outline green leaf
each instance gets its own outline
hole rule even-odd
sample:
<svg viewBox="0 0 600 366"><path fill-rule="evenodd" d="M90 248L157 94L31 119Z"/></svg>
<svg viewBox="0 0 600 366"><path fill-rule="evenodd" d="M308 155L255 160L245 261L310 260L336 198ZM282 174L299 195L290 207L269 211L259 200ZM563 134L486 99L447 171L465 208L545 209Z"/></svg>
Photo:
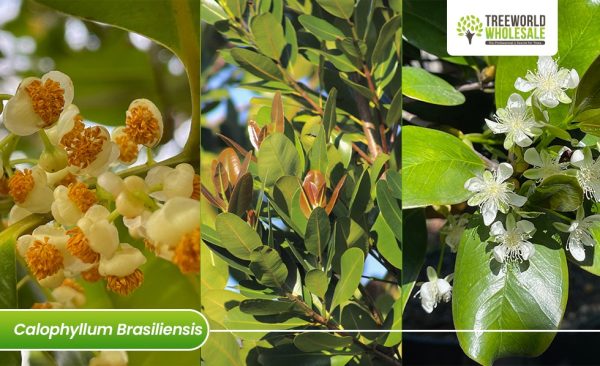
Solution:
<svg viewBox="0 0 600 366"><path fill-rule="evenodd" d="M597 226L592 228L591 232L595 242L595 246L591 247L586 246L585 249L586 254L584 260L580 262L572 259L572 262L579 266L584 270L593 274L600 277L600 227ZM562 234L563 238L565 243L568 238L566 234Z"/></svg>
<svg viewBox="0 0 600 366"><path fill-rule="evenodd" d="M326 133L322 125L319 128L317 135L313 143L308 155L311 170L317 170L323 173L327 173L328 160L327 153L327 146Z"/></svg>
<svg viewBox="0 0 600 366"><path fill-rule="evenodd" d="M559 62L560 67L576 69L579 75L583 75L587 69L592 63L600 52L600 40L597 36L600 32L600 23L594 20L600 15L600 4L584 0L559 0L558 11L559 31L558 38L558 52L555 57ZM505 105L510 95L515 92L514 83L518 77L524 78L528 70L535 71L537 57L499 57L497 65L496 80L496 105L501 106ZM561 106L551 110L555 113L558 108L566 116L568 106Z"/></svg>
<svg viewBox="0 0 600 366"><path fill-rule="evenodd" d="M274 61L267 57L249 49L239 48L235 48L231 50L231 55L236 62L245 70L258 77L263 79L277 81L283 81L283 76Z"/></svg>
<svg viewBox="0 0 600 366"><path fill-rule="evenodd" d="M402 300L395 301L391 311L388 314L385 320L383 328L395 331L383 335L383 345L387 347L392 347L398 345L402 340L402 322L403 304Z"/></svg>
<svg viewBox="0 0 600 366"><path fill-rule="evenodd" d="M394 96L390 105L386 116L385 123L388 126L392 126L394 123L399 124L401 120L402 112L402 90L403 89L399 88Z"/></svg>
<svg viewBox="0 0 600 366"><path fill-rule="evenodd" d="M388 186L388 188L391 192L393 197L398 198L396 199L401 199L402 190L401 185L402 184L400 171L392 170L391 169L386 171L386 179Z"/></svg>
<svg viewBox="0 0 600 366"><path fill-rule="evenodd" d="M201 287L201 292L203 295L206 291L213 290L219 290L224 289L227 283L229 275L229 271L226 263L214 253L202 242L201 253L201 273L200 277Z"/></svg>
<svg viewBox="0 0 600 366"><path fill-rule="evenodd" d="M257 332L235 334L243 339L250 340L256 340L260 339L271 330L283 330L303 327L309 325L308 321L298 318L290 318L280 319L276 316L268 317L256 317L252 315L244 313L237 306L228 311L224 322L227 329L234 330L257 330Z"/></svg>
<svg viewBox="0 0 600 366"><path fill-rule="evenodd" d="M341 261L341 272L339 281L335 288L331 305L330 312L334 310L335 308L351 298L359 283L363 272L364 260L364 254L362 250L358 248L349 248L342 254Z"/></svg>
<svg viewBox="0 0 600 366"><path fill-rule="evenodd" d="M344 72L358 72L360 71L356 63L340 51L336 49L327 51L312 48L300 47L307 52L307 56L312 62L317 61L319 57L323 57L332 64L338 70Z"/></svg>
<svg viewBox="0 0 600 366"><path fill-rule="evenodd" d="M306 275L305 280L306 285L310 292L321 298L324 298L328 287L328 279L326 273L317 269L309 271Z"/></svg>
<svg viewBox="0 0 600 366"><path fill-rule="evenodd" d="M252 174L248 172L241 176L235 186L232 192L229 202L227 210L229 212L239 216L242 216L250 207L252 203L253 197L253 179Z"/></svg>
<svg viewBox="0 0 600 366"><path fill-rule="evenodd" d="M368 169L364 169L361 175L355 185L353 191L349 205L350 216L355 220L358 220L364 216L367 207L371 199L370 193L371 189L370 175Z"/></svg>
<svg viewBox="0 0 600 366"><path fill-rule="evenodd" d="M267 246L262 246L257 248L252 252L251 257L250 269L260 283L264 286L278 288L283 288L288 275L288 271L279 254L277 251Z"/></svg>
<svg viewBox="0 0 600 366"><path fill-rule="evenodd" d="M232 254L239 258L246 260L250 259L254 250L262 246L262 242L260 237L257 233L250 225L235 214L225 212L220 214L216 218L216 230L220 239L220 245L228 250Z"/></svg>
<svg viewBox="0 0 600 366"><path fill-rule="evenodd" d="M334 41L337 39L345 38L343 32L330 23L325 20L316 17L311 15L303 14L298 17L299 21L306 30L321 40L326 41Z"/></svg>
<svg viewBox="0 0 600 366"><path fill-rule="evenodd" d="M317 0L317 3L325 10L331 14L337 17L346 19L350 19L354 10L354 0Z"/></svg>
<svg viewBox="0 0 600 366"><path fill-rule="evenodd" d="M277 180L283 176L299 176L303 169L300 163L297 150L294 145L286 136L281 133L273 133L266 138L262 143L258 155L258 174L264 184L268 187L273 186Z"/></svg>
<svg viewBox="0 0 600 366"><path fill-rule="evenodd" d="M227 20L227 15L221 6L214 0L201 0L201 19L207 23L213 25L218 21Z"/></svg>
<svg viewBox="0 0 600 366"><path fill-rule="evenodd" d="M16 286L17 282L16 263L15 238L11 237L6 237L5 235L1 235L2 241L0 241L0 292L3 296L0 296L0 308L5 309L13 309L18 308L17 299L17 291Z"/></svg>
<svg viewBox="0 0 600 366"><path fill-rule="evenodd" d="M402 269L402 251L400 246L400 242L396 240L394 232L390 226L384 219L381 213L380 213L372 227L372 231L377 232L377 239L376 244L378 252L391 264L398 269ZM402 229L400 225L397 231L401 233Z"/></svg>
<svg viewBox="0 0 600 366"><path fill-rule="evenodd" d="M402 15L396 15L386 22L381 29L376 43L372 53L371 60L372 63L375 64L379 63L385 60L393 41L397 34L401 32L402 19Z"/></svg>
<svg viewBox="0 0 600 366"><path fill-rule="evenodd" d="M398 240L402 240L402 223L401 210L397 200L393 197L391 192L388 188L387 180L379 180L376 187L377 197L377 201L381 214L391 229Z"/></svg>
<svg viewBox="0 0 600 366"><path fill-rule="evenodd" d="M271 348L261 349L258 358L260 365L312 366L341 366L348 365L351 359L355 357L352 353L345 351L330 351L326 354L320 351L310 352L304 352L299 350L292 344L284 344Z"/></svg>
<svg viewBox="0 0 600 366"><path fill-rule="evenodd" d="M323 123L324 128L326 132L326 141L329 141L329 138L336 125L337 121L336 110L336 105L337 89L333 87L329 92L326 103L324 108Z"/></svg>
<svg viewBox="0 0 600 366"><path fill-rule="evenodd" d="M453 106L462 104L465 100L464 95L447 82L439 77L434 75L423 69L409 66L402 66L402 94L410 98L433 104L448 106Z"/></svg>
<svg viewBox="0 0 600 366"><path fill-rule="evenodd" d="M265 13L253 17L251 23L251 30L255 41L260 51L264 54L275 60L279 60L286 45L286 41L281 23L278 21L272 13Z"/></svg>
<svg viewBox="0 0 600 366"><path fill-rule="evenodd" d="M224 0L227 6L234 16L238 19L242 18L245 12L247 5L247 0Z"/></svg>
<svg viewBox="0 0 600 366"><path fill-rule="evenodd" d="M470 148L457 138L449 134L435 130L412 126L404 126L403 131L403 140L406 142L403 147L403 168L402 172L403 182L403 208L420 207L431 205L439 205L454 204L466 201L471 194L464 188L464 183L470 178L483 173L485 166L483 162Z"/></svg>
<svg viewBox="0 0 600 366"><path fill-rule="evenodd" d="M328 216L324 208L316 207L312 212L308 220L305 236L305 245L308 252L316 256L320 263L322 260L322 256L328 245L331 233L331 229Z"/></svg>
<svg viewBox="0 0 600 366"><path fill-rule="evenodd" d="M0 364L8 366L21 366L22 364L21 356L21 352L17 351L10 352L8 351L2 351L4 352L0 352Z"/></svg>
<svg viewBox="0 0 600 366"><path fill-rule="evenodd" d="M596 59L584 74L577 88L575 98L573 98L573 107L577 115L587 110L600 108L600 57L597 57Z"/></svg>
<svg viewBox="0 0 600 366"><path fill-rule="evenodd" d="M263 299L247 299L249 300L244 300L240 303L239 308L244 313L257 316L274 315L283 314L287 314L293 311L295 307L295 303L287 300L281 300L276 301Z"/></svg>
<svg viewBox="0 0 600 366"><path fill-rule="evenodd" d="M409 299L419 273L424 262L427 245L427 230L424 209L413 209L409 210L403 210L403 232L404 232L402 244L403 262L402 274L401 278L402 286L402 294L403 306L405 306Z"/></svg>
<svg viewBox="0 0 600 366"><path fill-rule="evenodd" d="M490 259L494 244L488 241L489 228L483 225L481 217L476 216L464 233L458 251L455 268L452 306L455 329L484 330L504 330L537 329L552 330L557 329L564 313L568 292L568 272L565 254L560 243L550 236L553 231L550 220L543 218L533 222L538 231L530 241L535 244L535 253L528 261L502 265L494 259ZM467 355L481 364L490 365L499 358L510 356L537 356L546 350L554 337L554 333L470 333L457 333L461 346Z"/></svg>
<svg viewBox="0 0 600 366"><path fill-rule="evenodd" d="M425 2L421 0L403 0L403 6L404 25L402 35L408 42L417 47L435 55L442 57L448 56L446 46L447 0L429 0Z"/></svg>
<svg viewBox="0 0 600 366"><path fill-rule="evenodd" d="M246 299L244 295L224 289L214 290L202 291L202 313L211 320L211 329L215 329L215 322L218 323L219 330L224 326L224 320L227 314L227 311L239 305L242 301Z"/></svg>
<svg viewBox="0 0 600 366"><path fill-rule="evenodd" d="M532 196L529 198L530 202L538 206L562 212L568 212L577 210L583 204L583 191L578 182L577 178L573 176L562 174L556 174L545 179L535 190Z"/></svg>
<svg viewBox="0 0 600 366"><path fill-rule="evenodd" d="M244 366L246 365L245 361L242 361L241 350L238 341L235 336L230 333L218 333L216 332L211 334L202 350L202 361L208 365L221 366Z"/></svg>
<svg viewBox="0 0 600 366"><path fill-rule="evenodd" d="M327 333L299 333L294 339L294 345L300 350L304 352L316 352L333 349L349 347L353 342L353 338L349 336L342 337Z"/></svg>

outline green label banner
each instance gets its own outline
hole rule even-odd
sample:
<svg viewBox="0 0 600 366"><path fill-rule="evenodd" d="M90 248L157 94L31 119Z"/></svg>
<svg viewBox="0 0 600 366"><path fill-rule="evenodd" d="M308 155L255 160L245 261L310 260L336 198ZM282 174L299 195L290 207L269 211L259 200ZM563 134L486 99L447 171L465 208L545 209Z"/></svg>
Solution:
<svg viewBox="0 0 600 366"><path fill-rule="evenodd" d="M90 310L36 309L34 310L0 310L0 350L99 350L103 349L120 350L194 350L200 348L208 338L209 328L206 318L198 311L186 309L136 309L120 310L98 309Z"/></svg>

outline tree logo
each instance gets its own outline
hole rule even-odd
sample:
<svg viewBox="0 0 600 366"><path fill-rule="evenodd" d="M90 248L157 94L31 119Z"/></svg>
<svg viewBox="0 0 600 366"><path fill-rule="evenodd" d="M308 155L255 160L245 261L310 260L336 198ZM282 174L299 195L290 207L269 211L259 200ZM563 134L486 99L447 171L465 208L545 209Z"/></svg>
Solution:
<svg viewBox="0 0 600 366"><path fill-rule="evenodd" d="M472 38L476 35L480 37L482 33L483 25L479 18L473 15L468 15L460 18L460 19L457 25L457 31L459 36L466 36L470 45L472 42Z"/></svg>

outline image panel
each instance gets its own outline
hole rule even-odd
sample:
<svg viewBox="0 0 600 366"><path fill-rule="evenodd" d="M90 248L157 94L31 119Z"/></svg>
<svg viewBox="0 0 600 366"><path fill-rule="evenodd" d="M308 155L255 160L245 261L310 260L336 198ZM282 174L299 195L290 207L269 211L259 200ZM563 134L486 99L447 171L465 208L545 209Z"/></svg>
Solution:
<svg viewBox="0 0 600 366"><path fill-rule="evenodd" d="M202 92L201 185L202 219L201 278L202 308L211 325L211 336L201 352L205 365L401 365L401 303L400 273L402 264L400 189L400 107L401 14L400 2L356 1L226 1L202 0Z"/></svg>
<svg viewBox="0 0 600 366"><path fill-rule="evenodd" d="M199 1L135 1L119 4L107 1L3 0L0 4L0 93L2 116L0 127L0 226L0 309L200 309L199 269L200 265L199 66ZM200 352L52 351L0 352L0 365L200 365Z"/></svg>
<svg viewBox="0 0 600 366"><path fill-rule="evenodd" d="M587 1L558 1L558 52L552 56L450 56L446 51L447 37L460 37L465 44L481 42L490 24L470 14L460 19L454 34L447 34L446 0L407 1L403 3L403 140L402 161L404 225L404 268L403 287L408 286L404 323L405 363L423 365L558 364L549 360L577 338L586 343L588 335L556 333L562 331L598 329L596 306L598 291L598 237L600 226L598 212L598 140L600 76L599 3ZM569 352L559 359L562 364L595 364L592 353L574 355ZM429 347L440 351L423 354Z"/></svg>

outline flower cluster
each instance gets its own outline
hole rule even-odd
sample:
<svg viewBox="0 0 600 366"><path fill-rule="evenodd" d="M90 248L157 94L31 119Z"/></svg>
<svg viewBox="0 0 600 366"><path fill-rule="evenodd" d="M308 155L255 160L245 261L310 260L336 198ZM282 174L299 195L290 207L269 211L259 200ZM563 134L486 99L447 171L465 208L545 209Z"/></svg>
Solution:
<svg viewBox="0 0 600 366"><path fill-rule="evenodd" d="M105 281L108 289L124 297L142 285L144 278L142 270L149 253L172 262L184 273L198 273L200 265L199 208L200 185L199 176L191 165L185 163L172 167L155 164L152 159L138 170L146 176L130 175L122 166L137 162L139 152L145 148L149 155L162 138L163 122L159 109L148 99L135 99L126 111L124 124L110 131L105 127L86 122L75 104L73 84L68 76L53 70L40 78L25 78L4 108L3 124L10 133L0 144L4 156L10 156L20 137L38 133L44 148L38 159L28 159L29 168L14 169L10 161L4 161L0 182L1 194L8 196L13 204L8 217L9 226L35 216L47 222L17 240L18 253L23 257L33 278L50 290L51 296L47 302L33 306L39 308L70 308L82 306L85 302L84 289L77 281ZM123 243L123 229L134 240Z"/></svg>
<svg viewBox="0 0 600 366"><path fill-rule="evenodd" d="M529 241L536 229L530 221L515 219L527 215L527 210L513 210L517 208L527 208L528 199L534 190L530 188L523 191L528 197L522 196L513 192L518 176L513 178L514 172L513 166L519 164L519 159L531 167L521 172L522 176L535 184L543 184L549 177L562 177L575 176L578 183L588 199L596 202L600 202L600 165L598 159L594 160L592 147L584 147L581 141L569 140L575 146L547 146L553 139L553 135L549 131L536 147L528 147L546 132L545 126L551 126L555 129L568 126L556 127L560 121L550 121L548 111L542 110L536 119L533 108L554 108L561 103L570 104L572 99L565 92L578 86L579 78L576 71L557 67L557 62L549 57L539 57L536 73L529 71L524 79L518 78L514 85L516 89L522 92L531 92L526 102L521 95L515 93L510 96L506 108L498 109L495 117L496 121L486 120L487 125L494 134L505 134L504 146L509 152L510 163L500 163L494 172L485 171L482 177L475 177L465 181L465 188L473 193L467 204L473 206L480 206L484 224L490 226L490 237L498 244L493 251L493 257L500 263L529 260L535 254L535 246ZM554 224L557 230L570 234L565 247L576 261L583 261L585 257L584 246L591 246L594 242L590 229L598 223L600 215L585 217L584 210L580 205L575 219L568 224L558 222ZM506 215L506 229L502 221L495 221L498 210ZM536 107L534 100L539 102L540 107ZM536 211L536 207L532 206L530 211ZM529 148L523 152L524 146Z"/></svg>

